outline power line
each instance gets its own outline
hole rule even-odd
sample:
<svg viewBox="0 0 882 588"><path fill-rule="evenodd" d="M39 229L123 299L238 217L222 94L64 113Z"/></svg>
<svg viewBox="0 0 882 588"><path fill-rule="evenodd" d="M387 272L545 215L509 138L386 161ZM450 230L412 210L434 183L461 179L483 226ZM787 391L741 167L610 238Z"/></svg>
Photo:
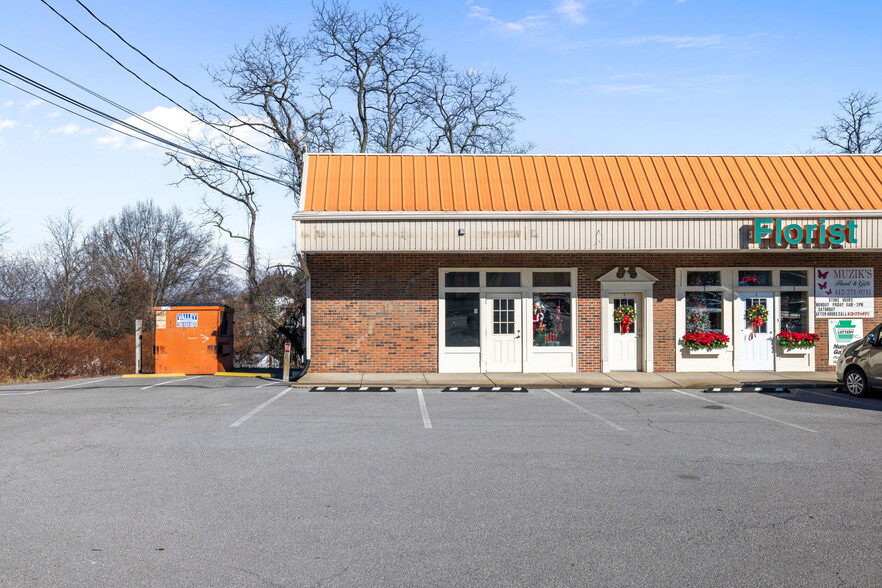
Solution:
<svg viewBox="0 0 882 588"><path fill-rule="evenodd" d="M178 137L186 141L190 141L190 138L182 134L143 116L109 99L74 81L50 69L1 43L0 47L6 50L65 81L81 90L98 98L106 103L111 105L136 118L156 128Z"/></svg>
<svg viewBox="0 0 882 588"><path fill-rule="evenodd" d="M145 80L130 68L126 66L97 42L79 28L57 10L46 0L39 0L70 26L94 45L117 64L145 85L164 98L198 120L201 120L213 128L233 139L259 152L287 161L285 158L275 153L270 152L255 146L238 137L219 126L206 121ZM255 129L262 134L272 139L275 138L261 130ZM243 124L247 124L234 115L234 118Z"/></svg>
<svg viewBox="0 0 882 588"><path fill-rule="evenodd" d="M160 65L138 48L132 44L118 32L100 18L80 0L75 0L81 7L99 23L110 31L126 45L145 59L151 64L177 82L214 106L224 113L232 117L238 122L244 125L249 125L237 115L203 94L197 89L180 79L174 74L164 67ZM268 133L259 130L257 131L272 139L276 138Z"/></svg>
<svg viewBox="0 0 882 588"><path fill-rule="evenodd" d="M0 72L5 73L45 93L55 97L80 109L117 124L138 134L135 138L154 145L158 143L170 147L198 158L221 166L225 168L236 170L288 187L288 183L278 178L268 175L264 172L247 169L241 167L176 143L133 125L127 122L74 99L32 79L0 63ZM91 120L79 113L60 107L87 120ZM148 137L151 141L144 140L142 136ZM7 84L17 87L7 81L3 80ZM118 130L110 126L111 130ZM122 133L128 136L133 136L126 133Z"/></svg>

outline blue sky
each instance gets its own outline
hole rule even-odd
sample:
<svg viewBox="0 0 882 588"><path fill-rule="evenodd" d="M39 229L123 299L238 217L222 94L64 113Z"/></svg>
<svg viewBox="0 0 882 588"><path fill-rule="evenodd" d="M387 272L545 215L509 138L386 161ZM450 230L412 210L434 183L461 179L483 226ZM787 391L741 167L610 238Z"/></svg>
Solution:
<svg viewBox="0 0 882 588"><path fill-rule="evenodd" d="M535 142L534 153L637 154L786 154L822 147L810 139L817 126L830 121L838 100L856 88L880 93L878 23L882 21L882 3L874 1L614 0L453 0L422 2L404 0L399 4L420 15L429 46L445 53L456 67L504 71L518 88L516 105L526 120L519 127L519 139ZM176 204L195 215L202 192L197 186L172 186L181 176L158 148L139 146L0 82L0 218L11 222L12 234L6 252L31 248L46 237L45 218L71 207L87 226L118 211L123 205L151 198L164 207ZM82 0L100 17L151 57L200 90L217 97L204 67L221 64L232 50L273 25L286 24L296 34L306 33L312 11L309 2L288 0L134 1ZM154 114L164 122L180 121L171 104L118 67L38 0L7 2L0 23L0 43L137 112ZM72 0L46 0L129 66L184 104L196 98L123 46ZM291 255L294 203L277 189L267 188L261 194L263 206L260 240L265 255L279 261ZM81 95L61 81L0 47L0 63L67 93ZM378 2L352 1L359 8L377 7Z"/></svg>

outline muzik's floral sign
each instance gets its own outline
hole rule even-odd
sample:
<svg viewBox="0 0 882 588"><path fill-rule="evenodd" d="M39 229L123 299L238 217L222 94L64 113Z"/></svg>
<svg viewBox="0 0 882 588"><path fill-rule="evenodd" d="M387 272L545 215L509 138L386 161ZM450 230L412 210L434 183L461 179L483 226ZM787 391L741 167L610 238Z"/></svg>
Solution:
<svg viewBox="0 0 882 588"><path fill-rule="evenodd" d="M874 316L874 268L815 268L815 315L820 318L858 318Z"/></svg>

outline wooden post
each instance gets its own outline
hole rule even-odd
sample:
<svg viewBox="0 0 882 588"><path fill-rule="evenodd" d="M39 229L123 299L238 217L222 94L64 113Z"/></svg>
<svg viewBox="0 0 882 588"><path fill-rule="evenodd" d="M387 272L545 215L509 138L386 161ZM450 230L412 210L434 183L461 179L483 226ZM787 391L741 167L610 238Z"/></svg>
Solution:
<svg viewBox="0 0 882 588"><path fill-rule="evenodd" d="M282 379L285 383L290 381L290 369L291 347L291 343L286 341L285 345L282 374Z"/></svg>
<svg viewBox="0 0 882 588"><path fill-rule="evenodd" d="M142 335L143 321L139 319L135 321L135 374L142 374Z"/></svg>

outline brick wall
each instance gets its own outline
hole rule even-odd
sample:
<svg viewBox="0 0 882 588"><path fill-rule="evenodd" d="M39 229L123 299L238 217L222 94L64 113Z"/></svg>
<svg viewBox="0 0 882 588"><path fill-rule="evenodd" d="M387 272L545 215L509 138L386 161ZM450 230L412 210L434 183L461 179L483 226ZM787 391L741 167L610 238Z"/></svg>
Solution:
<svg viewBox="0 0 882 588"><path fill-rule="evenodd" d="M675 269L681 267L875 267L876 318L864 320L865 332L882 319L882 254L875 252L838 251L769 251L760 253L663 253L659 252L515 254L486 253L456 254L377 253L309 254L308 263L312 278L312 335L311 372L438 372L438 269L442 267L514 268L523 267L578 267L578 370L588 372L600 371L600 284L595 280L617 266L642 268L658 279L654 286L654 370L674 372L677 343L675 339ZM815 326L821 338L816 351L816 370L827 370L827 319L816 319Z"/></svg>

